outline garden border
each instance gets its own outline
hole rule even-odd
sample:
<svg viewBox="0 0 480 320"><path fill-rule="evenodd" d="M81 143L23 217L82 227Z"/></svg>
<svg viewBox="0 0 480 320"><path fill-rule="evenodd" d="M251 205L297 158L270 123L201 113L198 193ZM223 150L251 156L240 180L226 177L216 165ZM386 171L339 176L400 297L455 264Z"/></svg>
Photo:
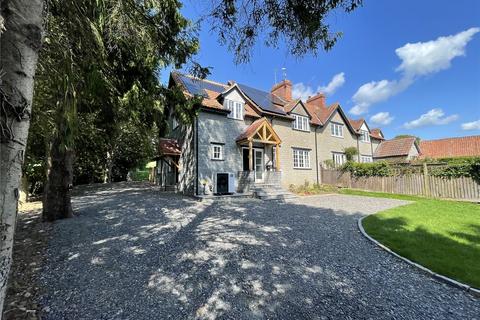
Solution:
<svg viewBox="0 0 480 320"><path fill-rule="evenodd" d="M364 218L368 217L368 215L358 219L358 227L361 233L369 240L384 250L407 263L412 266L427 274L433 278L440 281L452 286L459 288L466 291L479 298L480 298L480 289L475 288L450 278L443 275L438 274L427 268L404 257L396 253L389 248L373 238L367 234L363 227L362 222Z"/></svg>

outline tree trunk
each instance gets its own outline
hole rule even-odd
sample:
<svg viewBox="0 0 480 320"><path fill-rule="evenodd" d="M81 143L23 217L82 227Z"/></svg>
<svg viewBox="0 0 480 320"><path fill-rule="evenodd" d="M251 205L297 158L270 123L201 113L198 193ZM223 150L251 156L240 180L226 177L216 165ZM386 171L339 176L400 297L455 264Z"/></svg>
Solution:
<svg viewBox="0 0 480 320"><path fill-rule="evenodd" d="M106 156L106 172L104 178L104 183L110 183L112 182L112 178L113 172L112 173L113 167L113 149L112 147L112 151L107 151Z"/></svg>
<svg viewBox="0 0 480 320"><path fill-rule="evenodd" d="M0 311L3 310L3 303L5 298L8 276L12 261L12 250L18 207L18 200L22 166L30 121L30 117L33 94L35 69L37 64L38 54L42 42L43 28L43 13L44 7L43 0L2 0L0 6L0 14L3 18L5 30L0 35L0 142ZM2 317L2 312L0 312L0 320Z"/></svg>
<svg viewBox="0 0 480 320"><path fill-rule="evenodd" d="M73 180L73 151L63 147L60 138L56 137L53 142L50 154L51 156L51 166L49 171L47 183L44 191L43 206L43 221L54 221L60 219L73 217L73 212L71 204L71 192Z"/></svg>

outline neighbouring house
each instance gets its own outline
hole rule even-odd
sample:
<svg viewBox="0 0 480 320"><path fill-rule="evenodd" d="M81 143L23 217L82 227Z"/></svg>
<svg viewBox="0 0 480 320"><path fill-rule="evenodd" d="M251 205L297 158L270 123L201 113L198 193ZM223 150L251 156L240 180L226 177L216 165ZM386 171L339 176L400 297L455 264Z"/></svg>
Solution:
<svg viewBox="0 0 480 320"><path fill-rule="evenodd" d="M420 142L421 158L438 159L444 158L465 157L480 157L480 135L478 136L472 136L448 138L435 140L424 140Z"/></svg>
<svg viewBox="0 0 480 320"><path fill-rule="evenodd" d="M320 168L327 160L341 166L346 160L344 150L348 147L356 147L359 151L357 160L363 162L372 162L378 145L385 139L380 129L370 129L365 120L353 120L347 118L339 103L327 105L325 95L320 93L304 101L292 98L292 84L288 79L277 84L268 92L232 81L221 83L209 80L202 80L177 72L171 72L169 86L179 86L187 97L198 95L203 96L203 101L194 123L190 125L182 124L175 117L173 110L168 110L170 131L167 137L160 141L157 162L157 182L165 188L170 187L185 193L200 194L205 191L215 193L249 192L255 184L280 184L286 187L292 184L321 183Z"/></svg>
<svg viewBox="0 0 480 320"><path fill-rule="evenodd" d="M392 162L406 162L417 159L420 154L420 148L417 142L415 137L407 137L403 138L400 138L389 140L382 141L378 146L375 151L373 156L376 162L382 160Z"/></svg>

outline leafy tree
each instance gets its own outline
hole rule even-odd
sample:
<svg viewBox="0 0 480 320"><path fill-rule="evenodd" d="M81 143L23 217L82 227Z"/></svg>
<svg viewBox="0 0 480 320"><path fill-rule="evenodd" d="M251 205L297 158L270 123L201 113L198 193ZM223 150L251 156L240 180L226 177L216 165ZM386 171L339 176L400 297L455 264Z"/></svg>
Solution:
<svg viewBox="0 0 480 320"><path fill-rule="evenodd" d="M363 0L326 0L314 1L302 0L296 1L268 0L237 1L231 0L214 0L207 9L210 13L204 17L210 21L212 29L218 33L220 42L227 45L235 54L235 60L240 63L248 61L251 57L251 51L259 37L265 36L264 41L266 45L276 47L280 39L284 40L290 53L296 56L302 56L308 52L315 53L321 48L327 51L331 49L342 35L342 32L332 32L330 26L326 21L331 11L342 10L348 14L362 4Z"/></svg>
<svg viewBox="0 0 480 320"><path fill-rule="evenodd" d="M355 147L348 147L344 149L344 151L346 158L347 161L354 161L354 158L357 154L358 156L358 149Z"/></svg>
<svg viewBox="0 0 480 320"><path fill-rule="evenodd" d="M416 139L416 143L419 144L421 140L421 138L417 136L405 134L400 134L402 135L398 135L394 137L394 139L398 139L411 137L415 137Z"/></svg>

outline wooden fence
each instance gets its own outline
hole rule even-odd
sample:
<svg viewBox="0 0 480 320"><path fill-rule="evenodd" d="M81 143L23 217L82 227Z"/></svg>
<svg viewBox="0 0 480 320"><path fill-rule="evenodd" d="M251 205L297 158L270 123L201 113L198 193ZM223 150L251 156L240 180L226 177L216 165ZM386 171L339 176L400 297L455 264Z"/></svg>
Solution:
<svg viewBox="0 0 480 320"><path fill-rule="evenodd" d="M480 201L480 185L470 177L450 178L443 178L430 175L426 166L421 170L417 170L417 172L384 177L354 177L348 172L344 172L334 169L321 169L322 184L334 185L340 187L360 189L371 191L412 195L418 195L430 197Z"/></svg>

